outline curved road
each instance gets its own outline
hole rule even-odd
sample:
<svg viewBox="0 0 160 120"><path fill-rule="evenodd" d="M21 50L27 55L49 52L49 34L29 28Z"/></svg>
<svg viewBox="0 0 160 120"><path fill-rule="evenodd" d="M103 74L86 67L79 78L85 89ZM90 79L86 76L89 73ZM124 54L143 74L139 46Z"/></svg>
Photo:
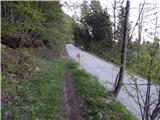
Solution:
<svg viewBox="0 0 160 120"><path fill-rule="evenodd" d="M72 44L67 44L66 47L67 52L69 56L79 62L77 55L79 52L80 56L80 64L86 71L95 76L99 78L98 79L107 89L111 90L113 86L114 82L114 81L119 70L120 69L116 66L103 60L92 55L86 52L82 51L78 48L76 47ZM139 107L135 102L135 101L131 96L130 98L127 91L131 92L134 95L136 95L136 93L132 85L124 85L119 95L118 96L118 100L123 104L134 114L140 119L141 118L140 113ZM146 84L146 80L143 79L137 76L132 77L125 72L124 79L124 83L128 83L127 84L132 82L133 84L133 79L134 77L138 84ZM152 96L152 100L154 100L158 95L155 86L152 85L151 91ZM139 88L143 94L143 96L145 95L146 87L145 85L141 85L143 86L139 86ZM141 101L142 103L142 98ZM153 106L154 108L154 105Z"/></svg>

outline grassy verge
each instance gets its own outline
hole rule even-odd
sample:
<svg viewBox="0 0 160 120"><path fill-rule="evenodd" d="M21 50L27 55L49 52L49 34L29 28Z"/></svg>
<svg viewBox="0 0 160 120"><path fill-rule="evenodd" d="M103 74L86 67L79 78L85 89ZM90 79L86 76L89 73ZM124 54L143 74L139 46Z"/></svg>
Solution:
<svg viewBox="0 0 160 120"><path fill-rule="evenodd" d="M5 89L1 92L5 92L10 95L10 99L6 102L2 102L2 116L1 114L2 119L9 119L16 120L21 119L26 120L47 119L47 120L52 119L57 119L55 120L63 119L63 116L59 115L57 112L59 108L59 106L61 102L62 88L63 72L64 64L64 60L59 60L52 63L47 63L45 69L45 71L37 76L29 80L24 80L20 82L16 85L13 84L9 81L3 82L6 81L2 79L2 90L3 88Z"/></svg>
<svg viewBox="0 0 160 120"><path fill-rule="evenodd" d="M76 63L72 61L69 61L68 64L69 69L73 78L76 91L79 96L81 96L84 101L85 107L83 113L85 119L88 120L88 119L95 120L137 120L137 118L131 113L119 102L108 92L106 90L98 81L96 78L87 73L83 70L79 69L78 68Z"/></svg>
<svg viewBox="0 0 160 120"><path fill-rule="evenodd" d="M19 82L18 81L16 85L9 81L2 79L2 93L6 93L10 95L10 99L6 102L2 102L2 116L1 114L2 119L11 119L15 120L20 119L26 120L45 119L49 120L51 119L60 120L64 120L64 113L60 113L59 109L62 101L62 94L63 90L62 88L63 76L64 66L66 62L73 78L74 82L75 89L78 96L82 97L84 101L84 107L83 114L84 119L89 120L89 119L96 120L136 120L135 116L134 116L119 102L115 100L98 81L96 78L87 73L83 70L78 69L77 64L70 60L62 59L56 61L52 63L47 63L44 71L38 75L31 79L27 79Z"/></svg>

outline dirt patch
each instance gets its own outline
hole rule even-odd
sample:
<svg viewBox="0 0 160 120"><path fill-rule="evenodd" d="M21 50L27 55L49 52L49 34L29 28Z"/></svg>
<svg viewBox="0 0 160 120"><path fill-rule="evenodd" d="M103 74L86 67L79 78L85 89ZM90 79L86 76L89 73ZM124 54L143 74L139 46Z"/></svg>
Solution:
<svg viewBox="0 0 160 120"><path fill-rule="evenodd" d="M65 116L66 120L83 120L81 116L81 110L83 103L78 97L79 96L76 96L74 89L74 88L71 77L70 78L69 72L67 68L68 67L65 67L64 72L64 88L63 86L64 93L65 107L64 105L65 109Z"/></svg>

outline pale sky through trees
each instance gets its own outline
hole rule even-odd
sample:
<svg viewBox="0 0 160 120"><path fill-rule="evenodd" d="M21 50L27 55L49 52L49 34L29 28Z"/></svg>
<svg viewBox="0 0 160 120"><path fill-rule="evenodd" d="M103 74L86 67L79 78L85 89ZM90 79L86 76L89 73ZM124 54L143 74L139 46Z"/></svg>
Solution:
<svg viewBox="0 0 160 120"><path fill-rule="evenodd" d="M144 7L145 11L148 11L144 13L144 26L142 36L142 42L143 40L148 41L152 41L153 37L153 35L149 35L150 32L154 33L155 29L154 31L156 21L156 17L158 18L158 22L157 37L160 37L160 17L159 19L160 13L160 0L145 0L146 2L145 6ZM80 14L80 8L77 7L84 1L82 0L61 0L62 6L65 2L69 5L74 5L74 9L70 9L67 7L63 6L62 8L65 13L71 16L73 16L75 13L78 17ZM145 1L143 0L129 0L131 1L130 20L132 25L132 29L135 24L137 20L138 16L139 7L139 3L143 3ZM114 0L99 0L103 8L107 8L108 11L111 16L111 20L113 20L113 8L112 8ZM137 37L137 26L134 31L134 37L132 38L136 39ZM124 0L124 6L126 2L126 1L127 0ZM91 0L87 0L88 2L89 4ZM156 12L158 12L157 14L153 14ZM147 37L150 36L152 37Z"/></svg>

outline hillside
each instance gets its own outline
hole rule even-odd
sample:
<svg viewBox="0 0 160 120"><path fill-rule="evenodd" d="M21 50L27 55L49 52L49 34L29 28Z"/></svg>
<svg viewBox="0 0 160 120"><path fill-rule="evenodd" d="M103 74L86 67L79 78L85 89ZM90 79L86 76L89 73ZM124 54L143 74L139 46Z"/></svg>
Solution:
<svg viewBox="0 0 160 120"><path fill-rule="evenodd" d="M2 18L1 25L1 73L2 83L1 81L2 97L1 99L2 103L2 119L19 119L20 112L25 112L23 108L19 108L18 106L23 104L27 107L27 103L25 102L30 95L35 93L31 89L38 86L31 86L33 83L32 79L36 79L35 76L39 77L48 72L48 69L52 62L59 58L61 58L66 55L64 49L64 45L67 41L71 41L72 31L71 26L73 21L72 18L65 14L61 9L61 5L57 2L32 2L34 1L26 2L22 2L14 1L16 2L1 1L1 20ZM32 93L30 94L30 89Z"/></svg>

